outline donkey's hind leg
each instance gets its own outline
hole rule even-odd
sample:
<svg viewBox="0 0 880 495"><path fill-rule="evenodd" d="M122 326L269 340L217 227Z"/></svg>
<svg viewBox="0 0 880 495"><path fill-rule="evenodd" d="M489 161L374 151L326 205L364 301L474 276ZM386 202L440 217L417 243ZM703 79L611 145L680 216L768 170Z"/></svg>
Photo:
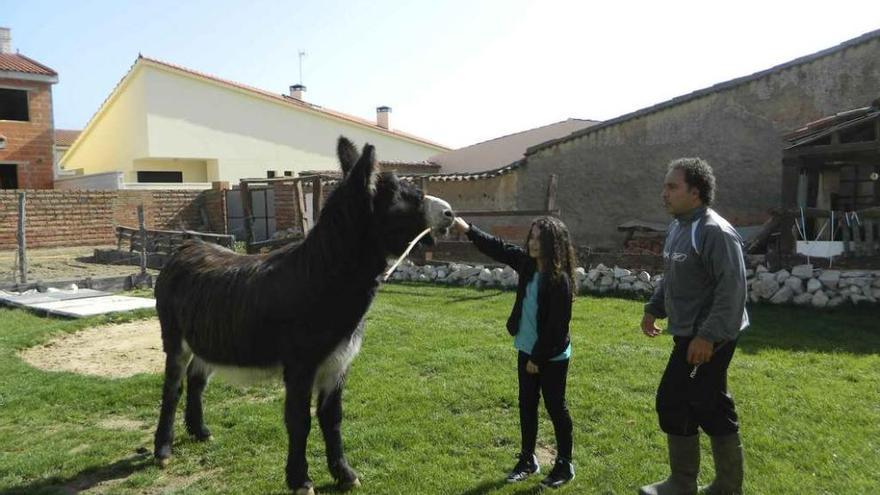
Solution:
<svg viewBox="0 0 880 495"><path fill-rule="evenodd" d="M342 490L347 490L360 485L358 474L349 465L344 455L341 433L342 413L342 404L341 400L342 390L341 384L329 393L322 391L318 395L317 413L325 444L328 467L331 474L337 482Z"/></svg>
<svg viewBox="0 0 880 495"><path fill-rule="evenodd" d="M186 391L187 395L185 413L185 425L188 432L200 441L210 440L212 437L211 433L204 423L203 410L202 395L207 385L212 372L210 365L197 356L194 356L187 369L187 380Z"/></svg>
<svg viewBox="0 0 880 495"><path fill-rule="evenodd" d="M155 436L154 449L154 456L160 466L166 466L169 461L174 434L174 422L176 409L182 392L182 381L185 369L192 356L191 351L184 346L174 351L166 351L165 374L159 420Z"/></svg>

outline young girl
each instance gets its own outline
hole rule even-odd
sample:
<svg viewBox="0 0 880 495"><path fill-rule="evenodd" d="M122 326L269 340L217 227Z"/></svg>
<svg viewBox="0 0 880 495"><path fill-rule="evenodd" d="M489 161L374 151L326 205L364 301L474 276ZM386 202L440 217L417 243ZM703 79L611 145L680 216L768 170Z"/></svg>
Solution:
<svg viewBox="0 0 880 495"><path fill-rule="evenodd" d="M541 217L533 221L524 248L503 241L456 217L454 229L465 234L480 251L497 261L511 266L519 275L516 300L507 323L508 332L515 337L514 346L519 352L518 365L521 448L518 462L507 477L507 482L519 482L540 471L535 452L538 422L538 405L541 393L554 426L558 455L551 472L541 483L546 486L556 488L574 479L574 468L572 464L572 422L565 399L566 380L571 352L569 328L573 298L576 292L574 279L575 257L568 230L562 222L553 217Z"/></svg>

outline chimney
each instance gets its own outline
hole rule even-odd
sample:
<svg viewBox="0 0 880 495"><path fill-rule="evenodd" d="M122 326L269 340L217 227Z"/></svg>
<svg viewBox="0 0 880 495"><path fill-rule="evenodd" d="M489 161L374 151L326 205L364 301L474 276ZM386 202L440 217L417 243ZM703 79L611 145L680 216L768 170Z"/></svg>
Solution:
<svg viewBox="0 0 880 495"><path fill-rule="evenodd" d="M294 98L298 100L303 100L303 93L306 92L306 86L299 84L291 85L289 89L290 91L290 97Z"/></svg>
<svg viewBox="0 0 880 495"><path fill-rule="evenodd" d="M381 106L376 108L377 116L377 125L382 128L386 129L390 129L390 119L391 107L385 106Z"/></svg>
<svg viewBox="0 0 880 495"><path fill-rule="evenodd" d="M10 28L0 27L0 54L9 54L13 53L12 49L11 38L11 32Z"/></svg>

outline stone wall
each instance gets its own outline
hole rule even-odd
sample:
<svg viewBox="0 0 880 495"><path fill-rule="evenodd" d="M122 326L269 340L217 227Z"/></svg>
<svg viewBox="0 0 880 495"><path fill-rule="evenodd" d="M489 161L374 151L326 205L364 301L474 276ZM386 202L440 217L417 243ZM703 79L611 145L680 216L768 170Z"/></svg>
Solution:
<svg viewBox="0 0 880 495"><path fill-rule="evenodd" d="M695 97L689 95L582 131L576 137L532 149L527 157L527 164L516 171L518 177L517 206L522 209L535 209L544 204L547 174L559 175L558 199L563 221L569 226L576 244L608 248L621 248L625 234L615 230L618 225L633 219L660 222L669 221L659 197L666 165L672 159L684 156L701 156L714 167L718 181L717 210L735 225L751 225L763 223L770 208L781 206L782 150L786 145L783 135L809 122L831 114L867 105L878 96L880 85L880 32L860 41L800 63L795 63L740 82L724 83Z"/></svg>
<svg viewBox="0 0 880 495"><path fill-rule="evenodd" d="M770 303L779 305L792 304L817 308L831 308L848 304L877 304L880 299L880 271L832 270L814 269L812 265L801 265L771 273L761 264L755 269L747 270L750 304ZM473 265L458 263L419 265L406 261L392 275L391 280L514 290L518 281L518 274L510 267L491 264ZM658 282L663 278L662 274L651 274L643 270L638 271L600 265L589 269L577 267L576 274L580 294L613 295L647 300L653 293Z"/></svg>

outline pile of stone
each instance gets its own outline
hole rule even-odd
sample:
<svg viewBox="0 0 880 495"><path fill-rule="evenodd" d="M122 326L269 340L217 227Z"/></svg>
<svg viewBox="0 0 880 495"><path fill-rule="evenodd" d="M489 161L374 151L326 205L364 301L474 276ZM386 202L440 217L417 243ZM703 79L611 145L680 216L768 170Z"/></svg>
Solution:
<svg viewBox="0 0 880 495"><path fill-rule="evenodd" d="M845 271L826 269L816 269L809 263L773 272L761 265L747 271L748 297L752 303L791 304L821 308L831 308L844 304L877 304L880 299L880 271ZM494 268L457 263L418 266L409 261L404 261L390 278L396 281L407 281L487 288L516 289L519 275L510 267ZM576 268L576 276L580 292L584 294L599 294L618 295L645 299L652 294L662 275L651 275L645 271L634 271L618 267L610 268L600 264L592 269Z"/></svg>
<svg viewBox="0 0 880 495"><path fill-rule="evenodd" d="M748 270L749 299L754 303L765 301L775 304L793 304L803 306L809 305L817 308L834 307L847 303L858 305L863 304L876 304L880 298L880 271L858 271L852 270L844 271L828 269L815 269L810 263L793 267L790 271L785 269L775 272L771 272L761 264L754 271Z"/></svg>

